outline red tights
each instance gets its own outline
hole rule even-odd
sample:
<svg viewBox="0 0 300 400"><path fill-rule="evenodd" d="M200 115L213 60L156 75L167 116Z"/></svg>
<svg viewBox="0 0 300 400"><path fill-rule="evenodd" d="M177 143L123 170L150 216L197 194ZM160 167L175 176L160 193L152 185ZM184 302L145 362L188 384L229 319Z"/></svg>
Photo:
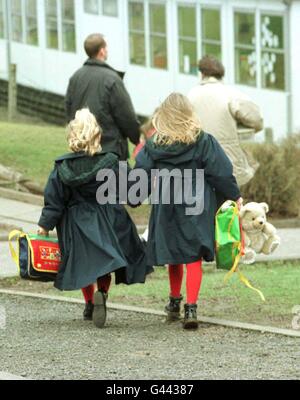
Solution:
<svg viewBox="0 0 300 400"><path fill-rule="evenodd" d="M110 287L111 281L111 275L109 274L104 276L97 279L97 284L98 290L100 290L106 293L107 293ZM91 302L93 303L94 299L94 284L92 284L82 289L81 288L86 303Z"/></svg>
<svg viewBox="0 0 300 400"><path fill-rule="evenodd" d="M186 286L187 304L196 304L197 302L202 280L202 260L192 263L186 265ZM170 288L171 292L170 295L173 297L180 297L181 293L181 289L183 277L183 263L178 265L169 265L168 269L169 273Z"/></svg>

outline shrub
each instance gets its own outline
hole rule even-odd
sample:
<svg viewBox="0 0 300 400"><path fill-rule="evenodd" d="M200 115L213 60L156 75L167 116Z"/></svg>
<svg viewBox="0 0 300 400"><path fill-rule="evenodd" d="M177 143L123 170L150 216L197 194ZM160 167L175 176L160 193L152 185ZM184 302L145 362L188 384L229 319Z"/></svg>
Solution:
<svg viewBox="0 0 300 400"><path fill-rule="evenodd" d="M248 184L244 185L241 189L245 202L251 201L262 202L268 202L271 216L300 217L300 134L297 135L293 135L283 140L277 144L244 144L246 150L251 152L254 158L258 161L260 165L254 177Z"/></svg>

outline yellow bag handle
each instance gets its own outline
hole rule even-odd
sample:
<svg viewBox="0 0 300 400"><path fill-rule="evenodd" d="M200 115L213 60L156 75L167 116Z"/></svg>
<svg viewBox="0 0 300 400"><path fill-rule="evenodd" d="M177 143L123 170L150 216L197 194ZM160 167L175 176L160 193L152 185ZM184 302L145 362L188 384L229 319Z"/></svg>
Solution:
<svg viewBox="0 0 300 400"><path fill-rule="evenodd" d="M265 301L265 298L262 292L258 289L252 286L247 278L239 271L238 266L242 255L243 249L242 243L240 243L239 248L239 253L236 257L235 261L231 269L226 275L224 279L225 284L231 277L235 272L237 272L239 276L240 281L246 286L251 289L257 292L263 301Z"/></svg>
<svg viewBox="0 0 300 400"><path fill-rule="evenodd" d="M17 266L20 271L19 260L19 248L18 246L16 251L14 248L12 242L15 238L16 239L18 240L21 236L25 235L23 234L25 233L19 230L14 230L9 233L8 241L9 239L9 246L11 255L13 260Z"/></svg>

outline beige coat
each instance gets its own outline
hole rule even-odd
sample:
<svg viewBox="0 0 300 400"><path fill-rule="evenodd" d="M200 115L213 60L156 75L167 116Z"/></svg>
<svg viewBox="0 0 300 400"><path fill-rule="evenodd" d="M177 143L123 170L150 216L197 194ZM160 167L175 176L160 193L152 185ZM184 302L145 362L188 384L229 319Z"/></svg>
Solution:
<svg viewBox="0 0 300 400"><path fill-rule="evenodd" d="M218 140L233 163L234 173L239 186L246 184L254 175L258 165L251 157L247 156L240 146L239 130L240 124L244 127L250 128L257 132L263 129L263 120L258 107L245 95L233 88L212 77L204 80L189 92L188 97L194 106L199 117L204 131L213 135Z"/></svg>

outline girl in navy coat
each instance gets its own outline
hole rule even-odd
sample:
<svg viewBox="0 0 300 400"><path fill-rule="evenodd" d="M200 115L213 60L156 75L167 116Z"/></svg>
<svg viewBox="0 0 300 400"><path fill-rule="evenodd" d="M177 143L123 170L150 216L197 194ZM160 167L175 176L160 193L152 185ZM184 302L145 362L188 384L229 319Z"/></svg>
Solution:
<svg viewBox="0 0 300 400"><path fill-rule="evenodd" d="M117 154L101 152L100 140L101 136L101 130L93 114L87 109L82 109L76 113L76 117L69 125L68 143L72 152L56 159L53 171L51 173L44 193L45 203L39 223L39 234L46 235L56 227L62 256L62 262L55 283L55 287L61 290L74 290L82 288L86 303L84 314L84 319L88 320L93 319L96 327L103 327L106 319L106 300L111 281L111 273L115 272L116 284L123 283L127 284L144 283L146 276L153 269L146 264L145 246L139 237L135 227L123 204L97 204L96 193L101 183L96 180L97 173L103 169L113 171L118 178L119 159ZM97 282L98 290L94 296L94 282Z"/></svg>
<svg viewBox="0 0 300 400"><path fill-rule="evenodd" d="M204 188L202 196L203 210L193 215L188 215L187 210L192 205L183 198L180 204L175 199L176 193L170 189L170 204L163 204L162 193L163 178L158 174L155 185L159 200L153 204L150 218L147 248L148 263L152 265L169 265L170 297L170 303L165 307L169 320L178 319L180 315L181 289L183 277L183 265L186 264L187 271L186 282L186 290L187 298L185 306L184 328L198 328L196 308L202 279L202 259L211 262L214 258L214 220L217 207L217 196L223 200L229 199L241 202L239 189L233 175L232 164L219 144L214 137L202 131L200 122L197 117L189 100L181 94L172 93L156 111L152 121L156 132L137 156L136 168L141 168L147 171L150 180L152 170L173 172L178 169L182 176L186 170L193 171L192 190L196 194L196 169L204 171Z"/></svg>

